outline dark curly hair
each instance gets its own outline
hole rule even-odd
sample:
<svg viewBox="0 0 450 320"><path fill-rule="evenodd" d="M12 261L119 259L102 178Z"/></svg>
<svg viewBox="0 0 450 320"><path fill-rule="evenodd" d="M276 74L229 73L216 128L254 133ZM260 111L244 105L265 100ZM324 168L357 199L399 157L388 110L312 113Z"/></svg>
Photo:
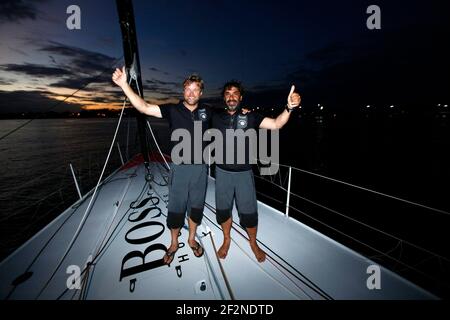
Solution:
<svg viewBox="0 0 450 320"><path fill-rule="evenodd" d="M232 80L228 82L223 86L222 93L222 97L224 96L225 92L233 87L237 88L240 93L241 96L245 95L244 94L244 88L241 82L236 80Z"/></svg>

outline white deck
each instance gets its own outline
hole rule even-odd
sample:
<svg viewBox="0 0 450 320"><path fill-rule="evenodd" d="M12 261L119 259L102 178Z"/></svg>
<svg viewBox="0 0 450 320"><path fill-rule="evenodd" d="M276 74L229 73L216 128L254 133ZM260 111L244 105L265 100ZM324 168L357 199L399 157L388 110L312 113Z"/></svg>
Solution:
<svg viewBox="0 0 450 320"><path fill-rule="evenodd" d="M214 207L215 179L209 179L204 221L198 230L199 240L205 249L204 257L196 258L187 244L187 228L182 229L180 239L181 247L170 267L162 264L163 248L170 244L170 233L166 226L166 215L167 187L160 186L164 181L160 173L161 164L152 164L152 173L156 182L152 182L150 190L144 179L144 167L141 162L119 171L108 179L99 191L91 212L76 242L51 280L51 276L76 231L88 204L90 195L65 212L0 264L0 297L12 299L78 299L81 291L76 289L67 290L68 278L74 275L73 270L67 274L68 266L78 266L83 269L90 254L95 256L100 246L104 248L90 269L89 278L83 290L84 299L207 299L247 299L251 300L284 299L434 299L435 297L386 269L381 268L381 290L368 290L366 283L368 278L367 269L373 262L306 226L259 202L259 223L258 238L268 254L267 261L259 264L254 257L243 229L236 223L232 232L233 241L226 260L221 260L224 272L220 268L213 246L213 240L217 250L222 241L222 233L215 220ZM34 262L28 270L34 273L29 279L14 287L11 282L24 273L35 258ZM144 204L141 208L129 209L133 201ZM111 236L105 247L100 244ZM239 222L235 211L234 221ZM229 288L225 283L225 277L229 283Z"/></svg>

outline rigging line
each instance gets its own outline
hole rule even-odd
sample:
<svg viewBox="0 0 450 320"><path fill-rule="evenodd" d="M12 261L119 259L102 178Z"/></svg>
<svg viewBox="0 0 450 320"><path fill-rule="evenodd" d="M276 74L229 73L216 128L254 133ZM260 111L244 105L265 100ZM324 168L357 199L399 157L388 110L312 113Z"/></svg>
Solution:
<svg viewBox="0 0 450 320"><path fill-rule="evenodd" d="M88 282L90 271L89 273L90 267L87 267L87 273L86 271L85 275L82 280L82 286L80 291L79 294L78 300L85 300L84 297L85 292L87 283Z"/></svg>
<svg viewBox="0 0 450 320"><path fill-rule="evenodd" d="M44 113L50 111L66 101L77 93L85 88L90 84L99 78L105 73L111 70L108 68L99 74L90 81L80 88L75 91L64 99L57 102L52 106L48 109L44 111ZM34 118L30 119L26 122L13 129L7 133L0 137L0 141L2 140L26 126L33 121L37 119L38 118ZM115 60L114 61L111 66L112 68L121 58L122 60L123 54L121 57Z"/></svg>
<svg viewBox="0 0 450 320"><path fill-rule="evenodd" d="M72 187L67 186L65 187L57 190L49 194L44 198L32 203L26 207L22 207L20 210L9 213L0 219L0 223L10 220L24 218L18 215L35 206L38 204L40 205L41 203L45 201L52 196L60 192L60 190L71 189Z"/></svg>
<svg viewBox="0 0 450 320"><path fill-rule="evenodd" d="M205 256L206 259L204 261L206 266L207 274L208 272L208 277L210 281L210 283L213 284L213 282L211 278L212 277L217 287L222 300L225 300L225 296L221 289L220 283L218 278L217 278L215 273L213 270L212 266L212 262L209 258L209 256L207 253ZM214 296L216 296L216 294L214 290L214 286L212 285L211 286ZM210 226L205 222L205 224L208 228Z"/></svg>
<svg viewBox="0 0 450 320"><path fill-rule="evenodd" d="M84 298L82 299L86 300L90 289L91 289L91 286L93 282L94 276L95 270L96 272L95 268L92 268L92 271L88 279L88 280L85 291Z"/></svg>
<svg viewBox="0 0 450 320"><path fill-rule="evenodd" d="M418 262L414 263L414 266L418 267L434 259L436 257L428 257L423 259ZM447 280L447 278L445 278L444 280L443 275L437 275L439 276L435 279L433 280L439 280L439 282L441 282ZM439 283L438 285L447 287L448 289L450 284L450 283L444 284ZM407 268L402 268L397 271L399 272L403 272L407 270ZM397 265L394 266L397 267Z"/></svg>
<svg viewBox="0 0 450 320"><path fill-rule="evenodd" d="M265 197L281 204L285 204L284 202L274 198L263 193L258 191L256 191L256 193L261 195Z"/></svg>
<svg viewBox="0 0 450 320"><path fill-rule="evenodd" d="M51 276L45 284L41 290L38 296L39 297L48 285L53 278L59 268L69 252L74 244L79 235L90 212L92 204L94 200L99 186L107 165L108 164L112 149L113 149L114 145L121 122L127 100L125 97L122 109L115 132L106 160L104 164L102 172L99 178L93 194L88 205L81 221L76 231L65 252L53 272Z"/></svg>
<svg viewBox="0 0 450 320"><path fill-rule="evenodd" d="M101 258L101 256L106 248L109 246L109 243L114 234L124 218L125 218L127 214L132 208L130 207L124 214L115 227L110 235L108 239L104 244L103 247L99 248L99 250L92 260L91 265L94 265L98 263ZM138 200L145 192L147 184L150 185L150 182L146 182L140 192L137 199L132 203L135 203L139 201L140 200ZM88 273L89 266L86 266L82 271L80 274L79 278L81 278L87 271ZM66 293L69 289L67 287L57 298L57 300L60 300ZM154 188L152 188L152 189L160 198L164 203L164 200ZM124 224L120 229L119 231L123 228ZM160 170L159 166L158 169ZM166 216L165 214L162 215ZM161 171L160 174L162 174ZM154 178L153 181L154 183Z"/></svg>
<svg viewBox="0 0 450 320"><path fill-rule="evenodd" d="M229 281L221 262L218 256L217 251L213 237L211 231L208 233L213 246L214 252L218 263L228 291L230 295L231 300L236 300L230 285Z"/></svg>
<svg viewBox="0 0 450 320"><path fill-rule="evenodd" d="M232 300L235 300L233 292L230 285L227 277L219 259L216 252L217 252L214 241L212 237L211 232L209 232L210 236L213 246L215 254L217 260L223 276L227 289ZM158 169L159 173L164 180L164 175L162 174L160 165L157 162L156 168ZM163 202L165 202L163 198L154 188L153 190L160 198ZM204 262L207 263L212 264L210 263L208 254L206 254L206 259L209 260ZM223 298L223 294L220 289L220 285L218 285L219 291ZM154 175L152 175L152 182L155 182ZM208 268L207 267L208 276L210 277ZM199 241L202 242L202 241L199 237ZM216 278L216 282L219 283L217 279ZM212 271L212 267L210 266L210 267ZM165 216L167 215L162 214Z"/></svg>
<svg viewBox="0 0 450 320"><path fill-rule="evenodd" d="M380 192L359 186L332 178L315 173L304 170L291 166L289 166L281 164L273 163L282 167L290 167L295 170L301 172L305 173L322 178L328 180L339 183L358 189L379 195L386 197L403 202L416 206L420 207L439 213L447 215L450 215L450 213L443 210L431 207L418 203L397 197Z"/></svg>
<svg viewBox="0 0 450 320"><path fill-rule="evenodd" d="M71 207L73 210L65 219L61 224L55 231L42 247L38 253L27 267L27 268L24 272L24 274L28 272L42 253L58 233L66 223L76 212L79 208L80 208L81 204L85 202L86 198L83 198L84 199L82 199L78 201L78 205L72 205ZM17 286L16 284L5 299L7 300L13 293ZM105 184L110 182L116 180L111 180L107 182L105 182ZM85 196L86 197L93 191L91 191ZM142 190L141 193L142 195Z"/></svg>
<svg viewBox="0 0 450 320"><path fill-rule="evenodd" d="M110 241L124 219L132 208L130 206L125 212L122 217L117 223L115 227L104 244L99 250L97 254L93 257L91 264L94 265L98 263L101 258L101 256L105 250L106 250L110 243ZM147 184L147 181L142 188L135 202L139 201L139 200L145 192ZM58 300L62 298L69 289L67 287L57 298L56 300ZM79 277L83 276L84 273L87 272L87 265L81 272ZM119 231L126 225L122 225L122 226Z"/></svg>
<svg viewBox="0 0 450 320"><path fill-rule="evenodd" d="M131 112L128 112L127 130L127 139L126 152L126 156L128 162L130 157L129 154L129 144L130 132Z"/></svg>
<svg viewBox="0 0 450 320"><path fill-rule="evenodd" d="M154 141L160 154L164 161L166 165L168 170L170 171L170 167L167 162L162 152L161 151L160 147L153 132L151 125L150 125L148 120L146 118L146 122L148 127L150 131ZM135 80L139 95L140 96L142 97L141 94L137 80Z"/></svg>
<svg viewBox="0 0 450 320"><path fill-rule="evenodd" d="M265 249L271 252L275 256L300 275L304 280L300 278L280 263L278 264L282 267L296 278L318 294L330 300L333 298L329 295L313 282L304 275L297 269L290 264L290 263L286 261L261 241L257 239L258 243L265 247ZM205 206L212 212L215 214L215 209L209 204L205 202ZM235 226L231 227L239 234L243 237L248 240ZM206 216L204 217L209 220L213 225L220 229L220 227ZM233 225L237 225L236 224L233 220ZM275 259L272 260L276 261Z"/></svg>
<svg viewBox="0 0 450 320"><path fill-rule="evenodd" d="M160 186L168 186L169 184L169 178L170 172L165 174L164 175L161 171L161 167L165 169L164 170L168 171L166 167L164 166L159 162L157 162L157 164L161 177L165 184L166 185L161 184Z"/></svg>
<svg viewBox="0 0 450 320"><path fill-rule="evenodd" d="M386 255L390 255L388 254L392 253L397 250L397 248L401 247L402 243L402 241L398 241L396 245L392 248L386 251ZM381 258L384 256L376 254L378 255L373 255L367 256L370 258L368 259L374 260L380 258Z"/></svg>
<svg viewBox="0 0 450 320"><path fill-rule="evenodd" d="M116 226L111 234L109 238L104 245L102 249L101 247L98 252L93 259L93 260L90 265L95 265L99 260L101 257L102 251L107 248L107 245L114 233L116 231L123 219L132 208L130 207L125 213ZM138 197L139 198L145 193L147 182L146 182L141 190L141 191ZM89 266L86 266L84 270L81 272L80 277L83 276L84 273L89 271ZM58 297L58 300L66 293L68 289L64 289L66 290ZM160 195L153 189L151 189L155 191L158 196L162 199ZM87 290L89 290L90 284L89 285L89 286ZM139 201L137 200L132 203ZM124 225L120 228L121 229L122 229ZM162 214L165 216L167 215Z"/></svg>
<svg viewBox="0 0 450 320"><path fill-rule="evenodd" d="M78 209L80 207L76 207L68 216L55 231L42 247L40 250L31 262L27 267L27 269L22 273L24 274L28 272L46 248L58 233L66 223L75 213ZM13 287L5 299L6 300L10 299L9 298L13 293L18 285L18 284L13 286Z"/></svg>
<svg viewBox="0 0 450 320"><path fill-rule="evenodd" d="M329 295L313 282L310 280L297 269L281 257L270 248L262 242L261 241L257 239L258 243L265 247L265 249L269 251L283 262L292 269L296 271L299 275L305 279L305 280L300 279L299 277L294 274L288 269L286 267L279 263L280 266L290 273L300 281L306 285L309 286L308 284L303 281L305 281L309 282L315 289L309 287L313 290L317 290L316 293L325 297L329 297L329 299L333 299ZM206 207L212 212L215 213L215 211L213 207L209 204L205 202ZM243 233L239 231L236 227L233 226L233 230L237 232L243 237L248 240ZM233 225L236 225L243 230L243 228L235 222L233 220ZM272 258L275 262L276 260Z"/></svg>
<svg viewBox="0 0 450 320"><path fill-rule="evenodd" d="M276 279L272 276L267 271L262 268L261 264L256 262L238 243L238 242L233 239L232 240L234 243L252 262L270 278L277 283L286 290L296 297L300 299L300 297L298 296L290 289L286 286L280 281ZM310 300L314 300L306 291L299 287L298 287ZM292 281L288 276L287 279L291 280Z"/></svg>
<svg viewBox="0 0 450 320"><path fill-rule="evenodd" d="M400 242L400 252L398 258L400 260L402 259L403 255L403 242ZM392 268L395 270L398 264L397 264ZM439 258L438 259L439 261Z"/></svg>
<svg viewBox="0 0 450 320"><path fill-rule="evenodd" d="M34 202L25 204L26 206L21 208L19 211L15 211L6 215L0 219L0 222L8 221L11 220L21 218L20 213L25 212L31 208L36 206L38 203L38 207L49 198L56 194L61 194L61 190L65 190L70 188L67 185L49 194L45 197L41 199ZM35 199L28 198L27 200L33 201L31 200L37 200ZM33 219L36 212L35 212L32 216ZM16 202L21 201L17 199L16 199ZM64 204L63 200L60 204ZM25 198L20 200L25 200L26 198Z"/></svg>
<svg viewBox="0 0 450 320"><path fill-rule="evenodd" d="M44 177L46 177L51 174L58 170L61 170L61 167L56 167L54 169L32 179L18 186L14 186L13 189L9 189L8 191L15 191L15 192L19 191L25 186L31 183L37 181L35 180L40 180ZM67 171L66 169L64 173L59 173L59 176L65 176L65 174Z"/></svg>
<svg viewBox="0 0 450 320"><path fill-rule="evenodd" d="M113 236L118 229L120 225L130 210L134 210L134 208L130 206L126 211L125 211L123 215L117 223L106 241L103 240L102 245L98 250L93 259L92 264L94 264L98 262L96 260L109 245L109 243L113 237ZM145 182L136 200L131 203L132 204L137 202L141 199L145 192L147 186L147 182ZM119 230L119 231L123 228L124 224Z"/></svg>
<svg viewBox="0 0 450 320"><path fill-rule="evenodd" d="M110 233L108 239L106 239L108 235L108 233L111 228L113 224L114 219L112 220L107 232L101 242L96 253L95 254L91 264L93 265L99 261L95 261L97 258L101 253L107 246L109 242L110 241L125 217L128 213L129 211L135 209L131 206L135 203L139 201L145 192L147 184L147 182L145 182L140 192L135 201L133 201L130 205L130 206L124 213ZM122 229L120 228L119 232Z"/></svg>
<svg viewBox="0 0 450 320"><path fill-rule="evenodd" d="M269 256L268 257L267 261L273 265L280 273L284 275L285 279L286 278L293 283L295 287L296 287L301 291L305 293L311 300L314 300L314 298L307 294L304 290L304 289L299 286L292 278L289 274L288 274L281 268L277 265L276 260L273 260L273 258Z"/></svg>
<svg viewBox="0 0 450 320"><path fill-rule="evenodd" d="M232 238L232 240L238 247L251 261L255 263L257 267L260 269L274 281L296 297L300 298L282 283L273 277L257 263L256 264L252 257L248 255L246 251L240 246L236 240ZM222 272L227 285L227 289L229 283L222 266L218 256L217 251L212 235L211 231L207 234L209 234L212 240L215 253L216 253L216 257ZM302 292L312 300L313 300L313 298L301 288L297 286ZM248 241L248 239L242 234L238 231L238 232L242 237ZM287 278L293 282L295 282L293 280L288 277ZM212 210L208 206L208 209Z"/></svg>
<svg viewBox="0 0 450 320"><path fill-rule="evenodd" d="M96 252L95 248L101 248L103 244L103 243L111 229L114 224L114 221L120 209L120 206L124 204L123 203L125 197L130 187L132 178L128 178L128 182L126 186L122 196L119 202L118 206L113 215L110 222L106 221L105 222L105 226L104 230L106 230L102 239L100 239L101 234L99 234L99 238L98 238L94 247L94 250L90 250ZM136 169L135 172L137 171Z"/></svg>
<svg viewBox="0 0 450 320"><path fill-rule="evenodd" d="M436 280L436 279L425 273L395 258L385 254L385 253L359 240L335 228L328 225L322 221L319 220L303 212L298 209L291 207L290 208L308 217L309 218L314 220L321 224L322 224L336 232L337 232L343 235L364 246L369 248L374 251L395 261L407 268L416 272L422 275L431 280Z"/></svg>
<svg viewBox="0 0 450 320"><path fill-rule="evenodd" d="M212 285L215 282L218 288L219 288L219 292L221 299L225 300L224 299L223 293L221 292L220 287L218 284L219 283L217 278L215 276L213 280L213 276L215 274L210 271L211 268L212 270L211 264L210 266L211 262L209 260L209 258L207 254L204 260L207 272L208 278L211 284L211 288L212 291L214 296L217 297L217 295L214 289L214 285Z"/></svg>
<svg viewBox="0 0 450 320"><path fill-rule="evenodd" d="M300 272L291 266L287 263L288 265L296 271L310 283L314 287L312 287L307 283L303 280L299 278L290 271L280 264L284 268L301 282L303 283L312 290L323 297L330 299L332 298ZM218 262L228 289L231 295L232 294L231 287L229 283L222 265L219 259L213 238L211 232L209 232L210 237L213 244L213 246L216 256ZM205 204L210 211L214 213L214 211L209 204L205 202ZM233 227L241 236L248 240L245 236ZM310 297L311 299L313 298L301 289L304 292L306 296ZM205 218L217 226L214 222L213 222L207 217ZM244 253L245 253L239 245L233 240ZM263 244L267 248L273 253L273 251ZM276 253L275 256L279 257ZM160 174L162 174L161 172L160 170ZM284 285L280 283L282 286ZM233 297L232 298L234 301Z"/></svg>
<svg viewBox="0 0 450 320"><path fill-rule="evenodd" d="M224 270L222 267L218 257L215 253L215 256L217 260L225 282L227 289L232 300L235 300L234 295L231 289L231 285L229 283L228 279ZM212 272L213 269L211 265L211 261L210 261L208 253L205 251L204 257L207 259L203 259L204 263L207 265L206 269L207 269L208 276L210 279L209 273L208 269L208 265ZM215 277L214 277L216 283L223 298L224 300L223 294L220 289L220 284L217 278ZM200 237L196 234L197 237L200 243L203 247L203 250L205 250L205 246L204 245L201 237ZM188 222L189 218L187 215L185 218L185 223L183 227L190 224ZM216 249L215 247L214 240L211 238L212 240L214 251L216 253ZM210 231L208 234L203 235L207 236L209 233L211 237L211 233ZM162 214L166 217L168 216L166 215ZM211 278L210 280L212 284ZM189 228L184 228L187 229ZM190 247L189 243L188 244ZM214 294L214 289L213 292Z"/></svg>
<svg viewBox="0 0 450 320"><path fill-rule="evenodd" d="M450 262L450 259L449 259L427 249L415 244L384 231L375 227L371 226L368 224L360 221L354 218L348 216L335 210L320 204L301 196L291 192L290 194L300 199L315 205L336 214L349 220L353 222L361 225L366 227L371 230L376 231L384 235L392 238L398 241L401 241L406 244L429 254L434 255ZM274 184L283 190L287 192L287 189L276 184ZM256 176L260 179L270 182L269 180ZM264 194L262 194L269 198L271 197Z"/></svg>

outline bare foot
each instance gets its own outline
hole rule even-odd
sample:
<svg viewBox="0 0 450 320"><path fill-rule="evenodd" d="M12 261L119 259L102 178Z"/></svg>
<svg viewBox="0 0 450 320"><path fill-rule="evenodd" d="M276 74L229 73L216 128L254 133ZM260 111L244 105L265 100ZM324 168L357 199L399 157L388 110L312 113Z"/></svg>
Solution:
<svg viewBox="0 0 450 320"><path fill-rule="evenodd" d="M251 248L254 253L256 258L259 263L264 262L266 257L266 253L261 249L259 247L256 243L250 243Z"/></svg>
<svg viewBox="0 0 450 320"><path fill-rule="evenodd" d="M174 245L172 244L168 249L166 253L163 258L164 263L168 265L172 262L175 256L175 254L178 249L178 244Z"/></svg>
<svg viewBox="0 0 450 320"><path fill-rule="evenodd" d="M231 239L224 239L224 241L221 247L219 248L218 253L219 258L224 259L226 258L228 251L230 247L231 241Z"/></svg>

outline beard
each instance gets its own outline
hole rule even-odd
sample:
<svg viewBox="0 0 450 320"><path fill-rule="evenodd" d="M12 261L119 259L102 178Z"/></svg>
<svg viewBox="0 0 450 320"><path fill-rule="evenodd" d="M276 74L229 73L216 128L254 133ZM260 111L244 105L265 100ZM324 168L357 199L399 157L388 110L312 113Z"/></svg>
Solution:
<svg viewBox="0 0 450 320"><path fill-rule="evenodd" d="M239 101L235 100L228 100L227 102L226 100L227 109L230 111L235 111L239 106Z"/></svg>

